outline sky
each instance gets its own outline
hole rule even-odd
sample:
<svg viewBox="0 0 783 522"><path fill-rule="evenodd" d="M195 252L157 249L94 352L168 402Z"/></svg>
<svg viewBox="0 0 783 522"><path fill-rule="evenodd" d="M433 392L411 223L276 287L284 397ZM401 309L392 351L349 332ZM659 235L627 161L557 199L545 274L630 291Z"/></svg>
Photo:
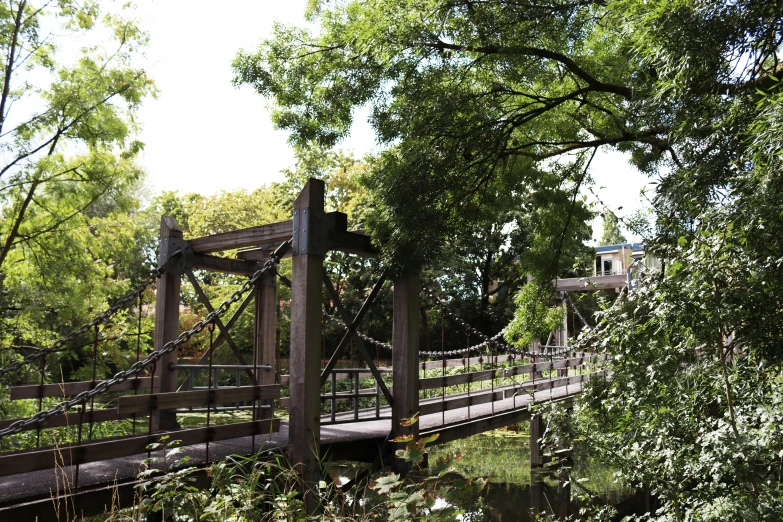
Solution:
<svg viewBox="0 0 783 522"><path fill-rule="evenodd" d="M141 160L148 174L148 184L153 195L165 189L208 194L240 188L251 190L263 184L282 179L281 170L294 166L293 149L287 144L288 132L273 129L268 102L248 87L236 88L231 85L231 62L239 49L254 50L262 39L270 35L275 22L303 25L306 0L233 0L224 3L184 2L173 0L138 0L138 16L142 26L150 34L150 44L146 54L146 68L155 81L159 91L157 99L146 100L137 117L143 126L140 138L146 145ZM640 207L640 192L649 180L631 167L621 153L599 153L594 160L591 172L596 182L594 189L606 205L621 216L628 216ZM350 137L340 144L341 149L360 155L378 150L373 130L360 111ZM594 238L601 236L601 217L594 222ZM634 236L626 234L628 240L639 240Z"/></svg>

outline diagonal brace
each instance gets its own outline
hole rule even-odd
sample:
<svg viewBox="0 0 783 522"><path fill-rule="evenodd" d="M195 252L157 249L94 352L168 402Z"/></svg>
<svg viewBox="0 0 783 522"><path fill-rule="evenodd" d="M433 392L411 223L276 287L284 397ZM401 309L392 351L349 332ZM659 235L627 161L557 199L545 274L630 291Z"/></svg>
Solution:
<svg viewBox="0 0 783 522"><path fill-rule="evenodd" d="M336 364L344 349L355 334L365 315L377 296L386 279L387 271L384 270L356 316L350 324L348 330L344 335L330 360L322 372L321 377L321 384L325 384L326 380ZM384 395L390 405L393 403L393 398L365 347L363 343L358 344L360 354L365 361ZM346 322L349 317L348 312L344 308L337 293L327 275L324 271L324 282L328 290L340 312Z"/></svg>
<svg viewBox="0 0 783 522"><path fill-rule="evenodd" d="M196 279L189 265L183 264L184 272L196 292L197 298L207 309L209 313L213 312L214 308ZM229 332L228 328L223 324L219 317L215 317L215 324L221 333L219 338L224 338L241 365L248 366L245 361ZM255 376L247 367L244 371L254 385L257 385ZM213 351L217 345L217 343L213 343ZM207 356L210 354L207 351Z"/></svg>
<svg viewBox="0 0 783 522"><path fill-rule="evenodd" d="M184 271L188 279L193 286L199 300L207 309L209 313L214 312L214 308L198 282L189 266L183 265ZM214 321L219 330L222 335L241 365L248 366L228 330L222 322L219 317L215 317ZM251 371L245 368L245 373L249 376L253 385L256 385L255 377Z"/></svg>

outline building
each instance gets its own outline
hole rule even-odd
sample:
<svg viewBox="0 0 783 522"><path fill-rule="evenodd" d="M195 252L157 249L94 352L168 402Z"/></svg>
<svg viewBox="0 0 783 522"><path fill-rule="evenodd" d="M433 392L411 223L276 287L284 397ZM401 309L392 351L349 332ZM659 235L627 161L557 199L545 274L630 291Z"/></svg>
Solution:
<svg viewBox="0 0 783 522"><path fill-rule="evenodd" d="M561 291L573 291L614 290L618 293L625 285L630 285L635 275L643 269L658 268L658 260L645 253L642 243L622 243L624 244L607 245L596 247L596 253L592 276L556 280L557 289Z"/></svg>

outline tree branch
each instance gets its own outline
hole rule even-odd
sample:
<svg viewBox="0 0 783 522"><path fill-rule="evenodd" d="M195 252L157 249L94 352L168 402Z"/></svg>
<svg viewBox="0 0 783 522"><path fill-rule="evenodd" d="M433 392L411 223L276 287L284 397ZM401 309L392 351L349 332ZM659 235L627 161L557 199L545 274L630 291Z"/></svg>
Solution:
<svg viewBox="0 0 783 522"><path fill-rule="evenodd" d="M526 46L501 47L492 45L475 47L451 44L438 39L438 43L426 42L419 42L422 46L436 49L442 51L447 50L491 54L532 56L545 59L557 61L563 65L573 74L586 82L592 91L597 91L617 94L629 100L633 98L633 91L628 87L602 82L586 71L571 58L561 53L544 49Z"/></svg>

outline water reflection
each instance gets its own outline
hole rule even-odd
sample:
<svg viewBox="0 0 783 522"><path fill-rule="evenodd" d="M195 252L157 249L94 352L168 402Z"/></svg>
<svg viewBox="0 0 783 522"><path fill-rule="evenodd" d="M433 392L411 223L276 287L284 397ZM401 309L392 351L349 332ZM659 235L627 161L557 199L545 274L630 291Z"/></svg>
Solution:
<svg viewBox="0 0 783 522"><path fill-rule="evenodd" d="M539 521L542 514L546 518L558 519L570 517L574 520L580 520L580 509L588 504L612 505L618 510L618 518L630 514L642 514L649 509L649 505L645 505L644 496L637 494L615 481L611 471L593 462L580 461L578 455L575 461L531 471L529 463L529 450L527 433L496 432L489 435L483 434L431 448L430 459L436 459L448 453L459 453L464 457L455 464L455 471L465 477L489 477L489 484L484 493L482 513L473 512L469 520L516 521Z"/></svg>

